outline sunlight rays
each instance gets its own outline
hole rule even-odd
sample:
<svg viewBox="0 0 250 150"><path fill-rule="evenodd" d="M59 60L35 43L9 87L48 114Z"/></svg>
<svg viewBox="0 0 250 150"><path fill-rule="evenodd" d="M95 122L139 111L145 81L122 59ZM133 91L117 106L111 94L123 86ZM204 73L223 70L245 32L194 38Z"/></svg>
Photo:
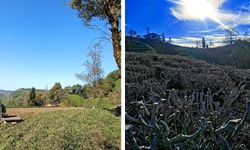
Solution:
<svg viewBox="0 0 250 150"><path fill-rule="evenodd" d="M210 19L218 24L224 29L231 31L233 30L222 22L219 16L221 16L219 8L224 1L222 0L217 1L211 0L168 0L171 2L177 5L175 8L171 8L172 14L177 18L181 20L198 20L205 21L205 19Z"/></svg>

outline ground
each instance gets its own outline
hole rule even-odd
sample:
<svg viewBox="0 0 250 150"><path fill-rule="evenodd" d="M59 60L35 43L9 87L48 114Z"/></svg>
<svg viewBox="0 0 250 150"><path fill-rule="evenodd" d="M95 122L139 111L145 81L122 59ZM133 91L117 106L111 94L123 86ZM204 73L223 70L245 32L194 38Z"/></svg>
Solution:
<svg viewBox="0 0 250 150"><path fill-rule="evenodd" d="M7 109L8 114L17 114L21 117L24 118L24 122L19 123L15 125L7 124L0 124L0 133L1 137L0 144L0 150L11 149L9 150L16 149L120 149L120 118L111 113L110 111L101 109L88 109L69 107L63 108L11 108Z"/></svg>

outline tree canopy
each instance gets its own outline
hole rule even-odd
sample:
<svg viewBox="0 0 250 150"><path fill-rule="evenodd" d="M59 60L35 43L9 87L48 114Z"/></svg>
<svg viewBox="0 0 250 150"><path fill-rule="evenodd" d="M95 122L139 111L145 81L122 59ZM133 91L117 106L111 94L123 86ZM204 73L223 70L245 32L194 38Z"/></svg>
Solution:
<svg viewBox="0 0 250 150"><path fill-rule="evenodd" d="M71 0L70 5L71 7L79 12L79 16L83 21L85 25L90 25L91 20L95 18L98 18L102 20L107 22L110 26L110 30L112 34L112 37L113 51L116 62L119 68L121 67L121 48L120 44L121 40L120 21L121 15L121 0Z"/></svg>

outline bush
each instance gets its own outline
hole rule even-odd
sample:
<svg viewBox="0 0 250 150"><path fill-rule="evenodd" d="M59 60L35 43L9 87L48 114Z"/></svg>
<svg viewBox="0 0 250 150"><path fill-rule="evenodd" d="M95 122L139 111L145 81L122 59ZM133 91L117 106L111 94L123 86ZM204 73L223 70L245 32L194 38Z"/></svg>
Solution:
<svg viewBox="0 0 250 150"><path fill-rule="evenodd" d="M71 107L83 107L84 101L84 100L81 96L74 94L71 94L67 95L65 101L64 99L62 103L64 106Z"/></svg>
<svg viewBox="0 0 250 150"><path fill-rule="evenodd" d="M241 122L236 119L244 116L244 112L246 105L246 99L250 97L250 70L242 70L231 67L227 67L212 65L200 60L192 59L186 57L165 55L132 53L126 53L126 82L125 86L126 90L126 122L127 126L126 135L126 140L128 149L138 148L145 149L151 148L160 149L194 149L206 147L209 142L213 150L219 148L226 149L233 146L235 150L239 144L244 147L249 147L249 143L247 142L250 137L243 132L250 133L250 127L248 123L242 128L246 118ZM227 125L233 128L221 131ZM206 112L204 116L201 112L205 106ZM197 107L191 107L191 100ZM221 132L216 134L211 129ZM176 94L170 94L172 91L176 91ZM212 124L212 128L209 129L209 124ZM212 104L208 104L208 99ZM223 114L223 116L217 116L219 114ZM206 110L211 108L215 110ZM213 133L215 137L212 137ZM217 119L212 118L217 117Z"/></svg>

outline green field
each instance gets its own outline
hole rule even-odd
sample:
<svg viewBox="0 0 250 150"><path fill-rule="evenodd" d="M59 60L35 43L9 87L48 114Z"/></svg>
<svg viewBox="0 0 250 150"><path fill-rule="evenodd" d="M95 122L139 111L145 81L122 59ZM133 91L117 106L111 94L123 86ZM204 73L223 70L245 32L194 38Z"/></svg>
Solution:
<svg viewBox="0 0 250 150"><path fill-rule="evenodd" d="M90 109L63 107L65 108L11 108L7 109L8 114L17 114L24 118L24 122L19 123L14 125L0 123L0 133L1 137L0 144L0 150L4 150L23 149L37 149L41 150L54 149L68 149L66 150L75 149L120 149L120 117L116 116L109 111L101 109Z"/></svg>

